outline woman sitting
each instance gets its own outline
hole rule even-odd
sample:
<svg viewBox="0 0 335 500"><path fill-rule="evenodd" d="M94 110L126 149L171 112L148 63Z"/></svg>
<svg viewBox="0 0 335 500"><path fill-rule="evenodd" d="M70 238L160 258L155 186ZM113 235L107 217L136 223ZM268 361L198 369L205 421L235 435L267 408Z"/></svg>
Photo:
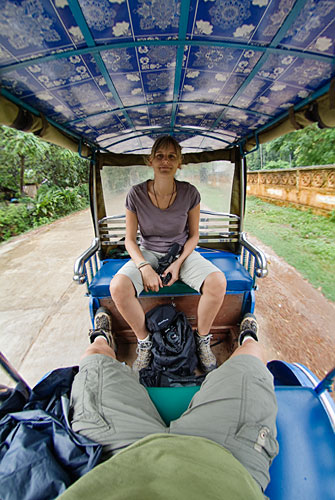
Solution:
<svg viewBox="0 0 335 500"><path fill-rule="evenodd" d="M171 277L166 286L170 286L179 279L201 293L197 311L197 323L196 340L199 357L203 371L208 372L216 367L216 359L210 348L210 329L223 301L226 289L226 280L224 274L215 266L194 250L199 240L200 195L196 187L187 182L182 182L175 179L175 174L182 164L181 147L175 139L169 136L162 136L155 141L147 163L153 168L154 178L134 186L130 190L126 199L126 234L125 245L131 259L119 270L110 283L110 292L113 300L120 313L133 330L138 340L137 357L133 365L133 370L138 371L150 364L152 344L149 333L146 328L144 312L137 298L142 291L157 291L163 286L162 279L157 273L158 259L167 253L173 243L181 244L182 250L178 257L165 271L162 276L166 277L170 272ZM138 226L141 234L140 247L137 243Z"/></svg>

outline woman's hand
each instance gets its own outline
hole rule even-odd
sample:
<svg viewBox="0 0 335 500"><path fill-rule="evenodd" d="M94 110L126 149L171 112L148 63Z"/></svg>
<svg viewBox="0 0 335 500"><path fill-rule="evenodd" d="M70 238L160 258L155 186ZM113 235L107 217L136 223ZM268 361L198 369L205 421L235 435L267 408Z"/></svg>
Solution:
<svg viewBox="0 0 335 500"><path fill-rule="evenodd" d="M149 263L148 265L141 267L140 270L142 277L144 289L146 292L151 291L153 291L158 292L160 287L164 286L163 285L160 277L155 271Z"/></svg>
<svg viewBox="0 0 335 500"><path fill-rule="evenodd" d="M165 285L163 286L170 286L179 279L179 275L181 263L177 260L176 260L166 269L162 275L164 277L168 276L166 275L170 273L171 273L171 277L168 283Z"/></svg>

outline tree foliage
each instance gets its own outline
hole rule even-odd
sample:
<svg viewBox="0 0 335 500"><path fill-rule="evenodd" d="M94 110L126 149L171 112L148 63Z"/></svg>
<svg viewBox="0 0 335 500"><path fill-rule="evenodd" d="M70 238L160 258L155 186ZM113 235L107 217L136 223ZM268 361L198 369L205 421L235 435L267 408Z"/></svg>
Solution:
<svg viewBox="0 0 335 500"><path fill-rule="evenodd" d="M23 185L26 183L34 183L39 184L46 183L57 186L61 188L74 187L86 182L88 178L88 162L80 157L76 154L57 146L45 142L35 136L31 133L26 133L2 126L0 128L0 183L2 187L15 191L18 194L23 194Z"/></svg>
<svg viewBox="0 0 335 500"><path fill-rule="evenodd" d="M88 184L88 161L69 151L54 145L50 145L31 134L18 131L5 127L0 127L0 198L3 202L0 206L0 241L4 240L30 229L49 222L77 210L85 208L89 203ZM34 199L24 196L23 188L26 183L36 183L39 187L37 195ZM17 198L17 204L6 203L5 199Z"/></svg>
<svg viewBox="0 0 335 500"><path fill-rule="evenodd" d="M33 199L26 197L21 199L19 203L0 207L0 242L28 230L50 222L66 215L72 212L86 208L89 201L88 185L84 184L74 188L61 188L57 186L53 186L49 187L45 185L41 186L38 191L37 196Z"/></svg>
<svg viewBox="0 0 335 500"><path fill-rule="evenodd" d="M253 170L273 168L291 168L304 166L325 165L335 163L335 129L319 129L315 124L303 129L287 134L261 146L258 150L247 156L247 162L249 170Z"/></svg>

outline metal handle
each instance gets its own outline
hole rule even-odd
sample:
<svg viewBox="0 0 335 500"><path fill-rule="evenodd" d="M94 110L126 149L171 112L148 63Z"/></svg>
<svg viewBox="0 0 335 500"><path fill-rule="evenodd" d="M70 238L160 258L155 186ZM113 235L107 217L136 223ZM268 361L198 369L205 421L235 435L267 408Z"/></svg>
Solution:
<svg viewBox="0 0 335 500"><path fill-rule="evenodd" d="M13 380L18 383L18 382L22 382L29 390L29 386L14 367L7 359L1 351L0 354L0 365L7 373L11 378Z"/></svg>
<svg viewBox="0 0 335 500"><path fill-rule="evenodd" d="M99 238L95 237L92 241L91 246L83 253L76 259L74 266L74 273L73 280L79 284L83 284L86 282L87 278L85 271L85 264L96 252L99 248Z"/></svg>
<svg viewBox="0 0 335 500"><path fill-rule="evenodd" d="M248 251L254 255L255 259L255 268L256 266L255 272L257 277L260 278L266 277L268 273L267 264L267 260L264 252L247 240L246 232L242 232L240 235L240 242Z"/></svg>

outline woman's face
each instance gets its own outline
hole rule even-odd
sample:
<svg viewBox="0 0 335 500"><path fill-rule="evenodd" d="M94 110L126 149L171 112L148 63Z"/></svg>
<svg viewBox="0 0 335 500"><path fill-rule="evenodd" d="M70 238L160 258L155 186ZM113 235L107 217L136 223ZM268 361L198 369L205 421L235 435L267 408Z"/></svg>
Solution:
<svg viewBox="0 0 335 500"><path fill-rule="evenodd" d="M149 156L149 165L153 167L155 175L163 175L174 176L177 170L177 169L181 167L181 157L177 154L174 145L167 145L156 150L153 156Z"/></svg>

